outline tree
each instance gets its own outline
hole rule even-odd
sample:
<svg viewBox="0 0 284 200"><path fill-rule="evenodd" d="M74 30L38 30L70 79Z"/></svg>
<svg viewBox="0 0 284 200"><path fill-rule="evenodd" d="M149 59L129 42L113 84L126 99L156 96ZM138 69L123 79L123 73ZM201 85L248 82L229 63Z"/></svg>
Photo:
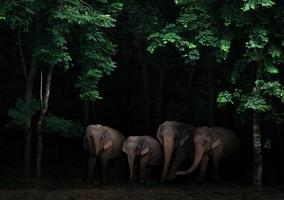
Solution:
<svg viewBox="0 0 284 200"><path fill-rule="evenodd" d="M157 32L149 36L149 40L152 42L147 49L152 53L159 48L164 48L166 45L171 44L177 48L184 60L189 66L198 64L199 60L203 60L201 65L205 65L207 73L208 93L208 123L211 127L213 123L215 102L215 90L214 65L219 62L220 62L226 58L228 54L228 47L230 44L226 37L220 36L221 29L218 28L220 20L216 14L217 9L214 1L203 1L199 2L191 1L176 1L176 4L180 6L181 10L178 17L174 23L170 23L159 32Z"/></svg>
<svg viewBox="0 0 284 200"><path fill-rule="evenodd" d="M276 118L280 119L281 114L272 108L281 102L284 103L284 88L279 79L279 68L283 61L283 46L278 42L283 40L278 33L283 31L275 29L282 26L284 21L283 4L272 1L245 1L241 4L236 2L223 6L223 19L227 29L235 30L235 34L232 34L232 40L241 41L241 47L244 53L237 59L232 72L231 78L234 88L233 92L224 91L219 94L218 101L220 104L229 103L234 103L238 105L237 112L252 112L252 126L254 153L254 183L259 190L261 190L262 180L262 160L261 125L261 121L273 119L267 115L273 110ZM277 99L281 100L277 104Z"/></svg>
<svg viewBox="0 0 284 200"><path fill-rule="evenodd" d="M52 75L56 67L62 67L66 70L72 65L80 66L82 70L81 74L76 85L81 91L80 97L84 100L94 100L100 97L97 86L98 82L103 75L108 74L115 68L115 64L111 58L115 51L115 47L106 37L105 30L114 26L116 16L123 5L117 1L96 1L89 3L79 0L75 1L61 0L55 1L26 0L24 1L5 1L0 13L4 16L6 24L11 28L19 30L18 38L19 44L19 50L26 79L27 84L26 98L23 106L30 105L30 99L32 99L33 82L38 70L41 72L40 96L39 107L31 106L27 115L22 115L24 123L27 124L25 152L25 167L30 172L30 156L31 126L31 116L38 110L40 112L36 127L37 135L37 176L38 180L41 176L42 154L42 123L48 109L48 103L51 90ZM27 73L25 61L26 57L31 57L31 65L29 75ZM25 40L27 48L23 51L21 35L23 30L25 34ZM71 56L78 53L78 62L75 62ZM79 49L72 48L73 43L78 43ZM44 81L42 76L46 71L46 78ZM19 113L23 110L18 108L15 111ZM42 88L45 83L44 95ZM31 41L32 46L27 45ZM17 120L14 113L14 119Z"/></svg>
<svg viewBox="0 0 284 200"><path fill-rule="evenodd" d="M282 28L277 28L283 26L283 3L276 3L271 0L259 0L239 2L233 1L207 1L177 0L176 4L180 6L181 10L180 14L175 23L170 23L160 31L149 36L151 43L147 50L153 53L156 49L165 47L166 45L171 44L177 48L187 63L195 64L200 59L206 60L214 58L214 63L225 63L225 59L230 59L234 64L234 69L232 70L231 81L235 90L231 93L227 91L219 94L218 101L220 104L229 102L239 104L237 111L241 112L250 110L252 113L252 127L254 146L254 183L260 191L261 190L262 174L261 133L260 121L263 119L263 115L272 109L276 98L283 102L283 86L280 81L278 76L280 63L283 63L283 46L278 42L283 40L279 33L283 32ZM208 86L212 85L212 69L209 68L213 63L208 63ZM211 90L215 89L209 89L209 103L212 107L212 97L215 97ZM209 113L212 113L212 108L209 107ZM239 55L234 53L240 51ZM209 115L209 125L211 120ZM277 116L279 120L280 113Z"/></svg>

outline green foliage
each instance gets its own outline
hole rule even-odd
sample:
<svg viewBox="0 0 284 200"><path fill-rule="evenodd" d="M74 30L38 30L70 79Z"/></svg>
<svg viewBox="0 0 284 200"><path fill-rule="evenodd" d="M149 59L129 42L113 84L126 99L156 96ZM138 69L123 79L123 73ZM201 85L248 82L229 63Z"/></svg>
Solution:
<svg viewBox="0 0 284 200"><path fill-rule="evenodd" d="M170 24L159 33L159 32L153 34L148 37L148 38L151 42L151 44L147 48L150 53L154 53L156 49L160 48L164 48L168 43L175 45L176 48L181 52L183 57L185 58L187 63L188 62L195 61L199 59L199 53L195 44L189 41L182 39L175 31L176 27L174 24Z"/></svg>
<svg viewBox="0 0 284 200"><path fill-rule="evenodd" d="M43 123L45 130L46 131L50 133L58 133L65 137L72 138L76 138L81 137L84 131L84 129L82 125L78 123L74 123L73 121L64 119L65 118L58 117L51 115L47 115L49 116L46 116L43 122Z"/></svg>
<svg viewBox="0 0 284 200"><path fill-rule="evenodd" d="M12 1L4 0L4 1L0 7L1 19L5 19L5 23L11 28L13 29L20 28L25 31L29 30L36 12L39 10L39 6L36 2L35 0L18 0Z"/></svg>
<svg viewBox="0 0 284 200"><path fill-rule="evenodd" d="M148 37L150 44L147 50L152 53L160 48L164 48L167 44L171 44L175 46L180 52L186 63L190 63L194 64L200 58L201 50L206 49L209 51L214 51L214 54L212 54L219 62L227 58L229 52L230 44L231 43L228 37L219 37L218 28L218 20L214 14L215 10L213 10L210 6L212 2L206 1L199 2L187 0L188 1L176 1L177 4L181 6L181 10L180 14L175 23L169 24L158 32L154 33Z"/></svg>
<svg viewBox="0 0 284 200"><path fill-rule="evenodd" d="M79 88L81 92L80 97L82 100L87 101L94 101L97 99L102 99L97 89L97 84L100 79L101 79L102 75L102 71L97 69L90 69L85 73L84 73L80 76L79 77L76 84L75 83L75 87Z"/></svg>
<svg viewBox="0 0 284 200"><path fill-rule="evenodd" d="M273 0L243 0L244 2L244 4L242 8L240 8L244 11L255 10L260 7L269 8L275 5L275 1Z"/></svg>
<svg viewBox="0 0 284 200"><path fill-rule="evenodd" d="M257 80L256 83L257 86L260 87L260 88L264 95L274 96L275 97L280 99L283 104L284 102L284 86L280 83L277 81L267 81L269 82L262 80Z"/></svg>
<svg viewBox="0 0 284 200"><path fill-rule="evenodd" d="M242 98L239 106L237 110L239 112L244 112L250 110L251 110L259 112L264 112L270 110L271 110L272 107L269 104L261 95L253 95L249 96L242 96Z"/></svg>
<svg viewBox="0 0 284 200"><path fill-rule="evenodd" d="M8 112L8 114L10 118L11 124L22 128L24 125L27 119L30 119L32 115L34 115L40 108L40 104L38 100L34 99L28 102L22 99L17 99L16 103L14 108L11 108Z"/></svg>
<svg viewBox="0 0 284 200"><path fill-rule="evenodd" d="M229 103L233 103L232 96L232 94L228 91L223 91L219 93L217 98L217 102L220 107L227 105Z"/></svg>
<svg viewBox="0 0 284 200"><path fill-rule="evenodd" d="M266 30L262 28L257 28L256 30L255 28L249 36L249 40L250 41L246 42L246 47L249 49L259 48L260 49L264 48L265 46L268 42L268 35L267 30Z"/></svg>
<svg viewBox="0 0 284 200"><path fill-rule="evenodd" d="M99 79L105 74L110 74L116 67L111 57L115 54L115 46L107 39L106 30L114 27L116 21L115 17L117 17L122 8L122 3L116 0L110 1L103 1L99 0L88 2L77 0L70 1L68 0L45 1L23 0L9 1L7 0L0 9L0 16L6 17L5 24L11 28L26 31L27 39L23 39L24 42L31 43L31 56L35 56L40 66L63 66L65 70L74 65L81 67L82 71L80 76L77 82L83 82L76 85L82 90L80 96L84 99L93 99L100 98L97 85ZM77 48L71 48L69 47L77 44ZM76 61L72 56L76 55ZM27 40L32 37L31 41ZM88 80L83 80L85 78ZM86 90L88 88L88 93Z"/></svg>

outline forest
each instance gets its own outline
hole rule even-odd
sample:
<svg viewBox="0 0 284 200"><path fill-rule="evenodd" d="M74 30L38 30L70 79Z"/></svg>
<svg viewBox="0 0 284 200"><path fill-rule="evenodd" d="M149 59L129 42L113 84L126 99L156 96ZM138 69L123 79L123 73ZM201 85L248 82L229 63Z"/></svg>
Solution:
<svg viewBox="0 0 284 200"><path fill-rule="evenodd" d="M284 2L279 0L126 0L0 0L0 199L66 199L70 200L85 199L214 199L284 199L284 32Z"/></svg>

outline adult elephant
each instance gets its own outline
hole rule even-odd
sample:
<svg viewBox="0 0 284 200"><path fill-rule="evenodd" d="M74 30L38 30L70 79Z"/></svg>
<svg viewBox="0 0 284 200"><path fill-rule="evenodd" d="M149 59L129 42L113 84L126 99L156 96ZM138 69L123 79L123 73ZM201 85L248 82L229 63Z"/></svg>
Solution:
<svg viewBox="0 0 284 200"><path fill-rule="evenodd" d="M162 151L161 146L158 141L154 138L149 136L130 136L124 141L123 146L123 152L127 153L129 168L129 180L132 181L136 178L136 167L139 163L139 169L140 171L139 176L139 180L140 182L144 182L149 176L151 169L151 167L155 166L159 166L162 165L162 159L163 155Z"/></svg>
<svg viewBox="0 0 284 200"><path fill-rule="evenodd" d="M161 181L164 182L166 178L167 180L175 179L176 175L175 176L176 171L184 161L190 158L193 158L194 146L193 139L194 131L194 127L190 125L175 121L166 121L160 125L157 131L157 137L163 147L164 153L164 163Z"/></svg>
<svg viewBox="0 0 284 200"><path fill-rule="evenodd" d="M105 183L107 179L107 175L108 161L111 159L119 158L122 153L122 145L125 138L120 132L110 127L98 124L96 125L90 125L86 127L86 133L84 139L84 146L86 150L88 150L89 154L86 181L89 182L92 180L93 174L95 170L97 159L99 158L101 163L102 175L102 179Z"/></svg>
<svg viewBox="0 0 284 200"><path fill-rule="evenodd" d="M188 175L192 173L200 164L200 170L199 181L203 181L208 164L209 156L212 158L213 164L213 178L218 180L218 167L220 159L236 159L238 155L240 146L240 142L238 136L234 133L226 128L220 127L214 127L210 128L206 127L198 127L195 131L194 139L193 139L195 146L195 155L194 160L192 165L188 170L176 172L176 175Z"/></svg>

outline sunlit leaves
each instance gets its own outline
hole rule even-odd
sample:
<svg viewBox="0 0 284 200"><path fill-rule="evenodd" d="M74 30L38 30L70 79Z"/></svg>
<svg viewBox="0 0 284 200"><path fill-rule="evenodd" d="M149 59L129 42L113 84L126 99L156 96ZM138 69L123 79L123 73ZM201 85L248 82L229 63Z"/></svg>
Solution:
<svg viewBox="0 0 284 200"><path fill-rule="evenodd" d="M229 92L227 91L223 91L219 93L217 98L217 102L219 106L224 106L228 104L229 103L233 103L232 96L233 95Z"/></svg>
<svg viewBox="0 0 284 200"><path fill-rule="evenodd" d="M272 74L278 74L279 72L278 68L270 62L267 62L264 69L265 71L266 72Z"/></svg>
<svg viewBox="0 0 284 200"><path fill-rule="evenodd" d="M102 98L99 93L97 86L97 84L102 77L103 76L103 72L101 70L93 68L91 68L87 70L88 71L82 73L82 75L80 75L75 86L80 89L80 96L82 100L89 101L93 101L97 99L101 99Z"/></svg>
<svg viewBox="0 0 284 200"><path fill-rule="evenodd" d="M200 55L199 54L196 44L195 44L180 37L177 33L173 32L167 32L169 27L167 27L160 33L155 33L149 36L149 41L150 39L151 43L148 47L148 52L153 53L156 49L165 47L168 43L173 45L180 51L186 62L192 62L198 60ZM174 25L170 27L172 28L173 27L174 29Z"/></svg>
<svg viewBox="0 0 284 200"><path fill-rule="evenodd" d="M245 97L247 98L242 98L242 101L237 110L239 112L243 112L249 110L251 110L259 112L264 112L270 110L272 108L270 104L267 102L265 98L259 95L253 95L249 96Z"/></svg>
<svg viewBox="0 0 284 200"><path fill-rule="evenodd" d="M267 30L260 28L256 28L258 29L254 29L252 33L249 36L249 40L250 41L246 42L246 46L248 49L259 48L264 48L265 46L268 42L268 34Z"/></svg>
<svg viewBox="0 0 284 200"><path fill-rule="evenodd" d="M203 30L205 31L200 31L196 37L195 38L200 44L204 46L208 46L217 47L218 41L217 43L217 39L214 34L211 30Z"/></svg>
<svg viewBox="0 0 284 200"><path fill-rule="evenodd" d="M269 81L265 82L264 80L257 80L256 83L256 85L258 85L265 96L266 95L273 96L281 100L282 103L284 103L284 86L280 83L277 81Z"/></svg>
<svg viewBox="0 0 284 200"><path fill-rule="evenodd" d="M254 10L260 7L269 8L275 5L275 1L273 0L243 0L244 2L244 4L242 8L240 8L244 11Z"/></svg>

